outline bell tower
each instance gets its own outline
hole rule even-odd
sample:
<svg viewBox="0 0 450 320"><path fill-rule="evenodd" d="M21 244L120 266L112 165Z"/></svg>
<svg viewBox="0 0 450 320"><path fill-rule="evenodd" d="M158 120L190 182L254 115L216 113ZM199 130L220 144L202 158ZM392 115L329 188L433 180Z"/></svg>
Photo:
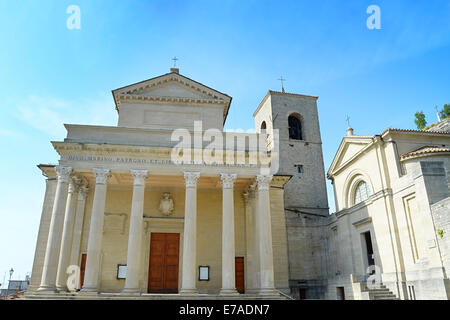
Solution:
<svg viewBox="0 0 450 320"><path fill-rule="evenodd" d="M277 129L279 133L279 170L277 175L288 175L293 176L285 186L285 209L291 211L324 216L328 216L328 205L324 165L317 107L317 101L318 97L291 93L273 91L269 91L254 113L256 131L260 133L262 129L266 129L269 134L273 129Z"/></svg>

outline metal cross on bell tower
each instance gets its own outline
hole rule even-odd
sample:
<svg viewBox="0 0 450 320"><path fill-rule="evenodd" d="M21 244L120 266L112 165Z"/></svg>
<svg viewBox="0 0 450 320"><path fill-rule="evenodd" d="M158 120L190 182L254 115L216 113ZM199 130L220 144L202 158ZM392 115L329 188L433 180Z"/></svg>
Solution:
<svg viewBox="0 0 450 320"><path fill-rule="evenodd" d="M283 94L285 92L284 85L284 81L286 81L286 78L285 80L282 76L278 79L277 80L281 81L282 89Z"/></svg>

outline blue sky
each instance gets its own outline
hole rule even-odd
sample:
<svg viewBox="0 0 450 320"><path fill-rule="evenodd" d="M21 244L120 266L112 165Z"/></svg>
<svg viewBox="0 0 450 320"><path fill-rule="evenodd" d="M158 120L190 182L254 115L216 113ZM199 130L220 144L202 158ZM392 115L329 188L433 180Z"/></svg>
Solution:
<svg viewBox="0 0 450 320"><path fill-rule="evenodd" d="M174 55L179 58L180 73L232 96L233 100L226 124L227 129L254 128L252 114L268 89L280 90L279 76L286 77L285 88L289 92L317 95L325 165L327 170L346 130L345 117L349 115L356 134L367 135L378 134L388 127L414 128L413 113L422 109L431 123L436 119L434 106L450 102L450 1L429 1L324 1L134 1L79 0L29 1L3 0L0 4L0 32L2 47L0 51L0 141L2 153L0 160L0 284L10 267L16 269L13 278L22 278L31 270L46 181L36 166L40 163L56 163L58 158L49 141L63 139L65 135L64 123L115 125L118 120L110 90L168 72ZM81 30L70 30L66 27L67 7L74 4L81 8ZM369 30L366 25L368 5L377 4L381 10L381 30ZM330 207L334 210L331 186L327 181Z"/></svg>

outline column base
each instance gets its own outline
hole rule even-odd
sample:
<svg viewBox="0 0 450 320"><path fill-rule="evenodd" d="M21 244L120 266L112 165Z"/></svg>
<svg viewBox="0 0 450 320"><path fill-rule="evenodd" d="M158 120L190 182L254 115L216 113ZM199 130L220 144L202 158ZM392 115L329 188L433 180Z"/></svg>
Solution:
<svg viewBox="0 0 450 320"><path fill-rule="evenodd" d="M196 288L188 289L183 289L183 287L180 291L180 295L196 295L198 294L198 290Z"/></svg>
<svg viewBox="0 0 450 320"><path fill-rule="evenodd" d="M37 294L41 293L46 294L57 294L58 292L56 288L57 287L44 286L40 286L36 291Z"/></svg>
<svg viewBox="0 0 450 320"><path fill-rule="evenodd" d="M57 285L56 289L58 293L60 292L64 293L65 292L69 292L68 288L66 287L58 287Z"/></svg>
<svg viewBox="0 0 450 320"><path fill-rule="evenodd" d="M235 290L237 289L221 289L219 293L219 295L224 296L237 296L240 294Z"/></svg>
<svg viewBox="0 0 450 320"><path fill-rule="evenodd" d="M98 294L98 288L87 288L83 287L80 291L79 293L82 294Z"/></svg>

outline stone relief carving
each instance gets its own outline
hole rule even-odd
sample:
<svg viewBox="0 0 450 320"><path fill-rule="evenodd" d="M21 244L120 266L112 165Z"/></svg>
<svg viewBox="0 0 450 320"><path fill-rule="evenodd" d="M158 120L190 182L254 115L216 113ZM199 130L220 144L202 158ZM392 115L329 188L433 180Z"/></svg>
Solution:
<svg viewBox="0 0 450 320"><path fill-rule="evenodd" d="M164 192L163 195L163 197L160 202L159 209L161 213L165 216L171 216L174 212L174 204L173 199L170 198L170 193L168 192Z"/></svg>

